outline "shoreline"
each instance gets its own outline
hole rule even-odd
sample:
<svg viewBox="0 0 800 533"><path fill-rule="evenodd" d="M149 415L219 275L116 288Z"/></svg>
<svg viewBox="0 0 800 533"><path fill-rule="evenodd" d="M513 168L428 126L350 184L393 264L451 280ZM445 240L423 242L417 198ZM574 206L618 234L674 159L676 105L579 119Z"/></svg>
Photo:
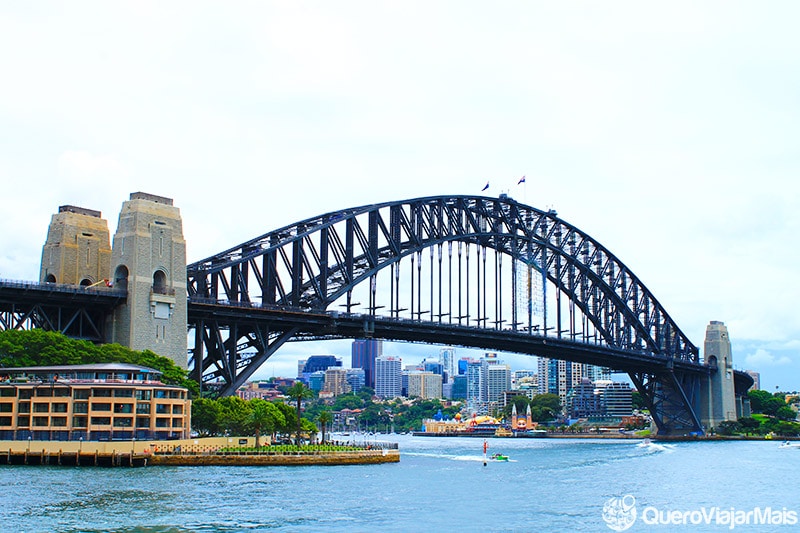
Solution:
<svg viewBox="0 0 800 533"><path fill-rule="evenodd" d="M257 451L220 452L219 450L236 445L243 447L254 447L254 437L213 437L164 441L0 441L0 465L61 466L99 466L106 467L125 466L129 467L152 466L301 466L377 464L400 462L399 448L384 448L374 446L370 449L333 451L324 450L270 451L267 446Z"/></svg>

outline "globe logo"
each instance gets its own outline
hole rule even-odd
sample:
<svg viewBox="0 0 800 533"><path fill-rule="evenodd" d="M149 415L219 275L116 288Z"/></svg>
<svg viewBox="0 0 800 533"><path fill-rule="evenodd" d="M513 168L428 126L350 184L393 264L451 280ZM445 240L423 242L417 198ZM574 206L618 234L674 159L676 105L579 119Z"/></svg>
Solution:
<svg viewBox="0 0 800 533"><path fill-rule="evenodd" d="M603 519L609 528L615 531L625 531L633 525L637 516L637 511L635 505L636 501L633 495L628 494L621 497L613 497L606 501L603 507Z"/></svg>

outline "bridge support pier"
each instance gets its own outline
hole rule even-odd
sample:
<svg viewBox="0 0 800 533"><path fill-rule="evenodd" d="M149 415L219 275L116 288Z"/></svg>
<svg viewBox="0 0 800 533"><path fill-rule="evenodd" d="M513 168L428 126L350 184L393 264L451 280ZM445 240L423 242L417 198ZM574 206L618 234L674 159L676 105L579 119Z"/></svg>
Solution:
<svg viewBox="0 0 800 533"><path fill-rule="evenodd" d="M711 370L710 374L704 377L701 385L700 402L700 415L702 423L707 431L717 427L723 421L735 421L742 415L743 403L737 402L732 361L731 346L727 328L723 322L711 321L707 327L704 346L703 361Z"/></svg>
<svg viewBox="0 0 800 533"><path fill-rule="evenodd" d="M180 213L171 199L139 192L130 194L130 200L123 203L113 244L111 258L114 286L127 289L127 303L114 309L108 330L108 342L115 342L136 350L149 350L171 359L182 368L187 368L187 313L185 244Z"/></svg>

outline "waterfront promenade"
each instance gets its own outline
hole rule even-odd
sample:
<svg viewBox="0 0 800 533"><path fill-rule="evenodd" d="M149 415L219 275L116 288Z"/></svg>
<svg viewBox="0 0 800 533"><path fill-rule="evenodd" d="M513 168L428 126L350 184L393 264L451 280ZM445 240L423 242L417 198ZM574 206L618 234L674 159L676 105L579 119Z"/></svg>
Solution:
<svg viewBox="0 0 800 533"><path fill-rule="evenodd" d="M162 441L0 441L0 465L16 464L27 465L123 466L277 466L374 464L400 462L400 455L397 443L372 443L361 446L349 446L343 447L331 445L308 447L263 446L255 450L255 439L251 437L213 437Z"/></svg>

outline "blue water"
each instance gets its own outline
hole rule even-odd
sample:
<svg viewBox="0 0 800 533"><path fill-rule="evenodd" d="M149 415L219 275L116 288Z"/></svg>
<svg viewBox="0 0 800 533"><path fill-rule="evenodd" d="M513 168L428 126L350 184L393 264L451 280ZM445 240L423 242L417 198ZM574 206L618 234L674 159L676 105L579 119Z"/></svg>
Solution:
<svg viewBox="0 0 800 533"><path fill-rule="evenodd" d="M768 507L790 513L800 513L800 449L781 449L778 442L692 442L663 447L637 447L637 441L569 439L488 439L489 453L501 452L511 457L508 463L492 462L483 466L482 439L397 436L401 452L401 463L384 465L315 467L169 467L123 468L0 466L0 531L115 531L119 532L288 531L404 532L409 531L612 531L603 520L603 507L611 498L634 497L639 515L628 531L730 531L726 522L690 523L714 509L749 511ZM684 523L644 524L642 514L647 507L660 511L694 512ZM735 531L798 531L800 525L763 525L735 524Z"/></svg>

